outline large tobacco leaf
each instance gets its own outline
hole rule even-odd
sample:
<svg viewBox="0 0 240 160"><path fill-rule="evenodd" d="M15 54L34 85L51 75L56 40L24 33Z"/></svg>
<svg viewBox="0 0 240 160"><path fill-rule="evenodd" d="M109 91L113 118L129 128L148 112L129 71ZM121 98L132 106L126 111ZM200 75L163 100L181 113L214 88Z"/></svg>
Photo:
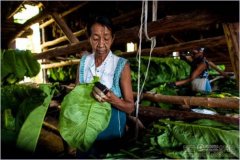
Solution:
<svg viewBox="0 0 240 160"><path fill-rule="evenodd" d="M48 109L48 107L50 103L55 90L52 90L49 85L45 84L41 84L39 87L40 89L44 91L44 92L47 96L44 100L44 102L42 103L32 111L30 113L24 122L22 126L18 135L17 142L17 147L23 149L27 151L34 152L36 147L41 130L44 119L45 116Z"/></svg>
<svg viewBox="0 0 240 160"><path fill-rule="evenodd" d="M63 138L70 146L75 147L83 151L87 151L91 146L97 137L99 133L103 131L108 125L110 120L111 114L111 106L108 102L101 103L95 100L91 95L92 89L95 84L91 83L89 84L81 84L75 87L69 94L65 96L61 105L61 109L59 121L59 129L60 133Z"/></svg>
<svg viewBox="0 0 240 160"><path fill-rule="evenodd" d="M4 125L1 126L2 131L1 134L1 140L4 144L13 148L17 147L23 150L33 152L35 149L41 128L42 127L43 119L45 115L53 93L51 85L44 84L36 85L32 85L19 84L15 85L9 85L1 87L1 96L2 100L1 113L3 114L2 121Z"/></svg>
<svg viewBox="0 0 240 160"><path fill-rule="evenodd" d="M39 73L40 69L40 65L31 52L32 51L26 50L18 50L11 49L7 50L1 50L1 84L5 85L9 84L13 84L19 82L19 81L24 79L24 76L29 77L33 77L37 75Z"/></svg>
<svg viewBox="0 0 240 160"><path fill-rule="evenodd" d="M172 140L177 141L185 145L184 150L180 151L174 151L174 148L170 151L165 151L166 155L170 156L170 155L174 156L171 158L204 158L208 157L213 158L218 158L219 154L223 156L230 157L239 157L239 132L235 126L227 126L218 122L210 120L200 120L193 123L186 123L178 121L160 120L161 123L165 124L168 128L169 136L173 136ZM212 148L208 147L215 146L223 146L219 148L216 148L216 152L210 152ZM160 147L165 147L166 144L159 143ZM165 133L159 136L163 137ZM171 143L170 140L166 142ZM171 146L169 143L167 146ZM200 155L199 151L202 151Z"/></svg>

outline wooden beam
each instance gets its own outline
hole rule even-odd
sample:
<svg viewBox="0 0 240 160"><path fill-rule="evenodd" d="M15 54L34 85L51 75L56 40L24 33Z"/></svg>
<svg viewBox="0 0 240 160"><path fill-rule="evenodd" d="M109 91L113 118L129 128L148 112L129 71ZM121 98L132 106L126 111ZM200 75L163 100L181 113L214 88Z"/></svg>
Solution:
<svg viewBox="0 0 240 160"><path fill-rule="evenodd" d="M88 40L84 40L86 41L83 41L76 43L66 45L54 48L38 54L35 54L35 58L38 59L47 59L58 56L66 55L82 51L83 46L85 48L90 48L90 44L89 44Z"/></svg>
<svg viewBox="0 0 240 160"><path fill-rule="evenodd" d="M156 120L166 118L172 118L178 120L188 120L207 119L214 120L228 124L239 124L239 119L237 118L229 117L218 115L210 115L197 113L188 111L170 110L163 109L155 107L146 106L142 107L143 106L139 107L139 118L143 121L148 121L148 123L150 123Z"/></svg>
<svg viewBox="0 0 240 160"><path fill-rule="evenodd" d="M229 52L230 58L232 65L233 71L234 71L237 82L238 87L239 85L239 23L229 23L227 24L223 24L223 27L226 39Z"/></svg>
<svg viewBox="0 0 240 160"><path fill-rule="evenodd" d="M205 13L200 14L202 13L195 14L197 13L191 13L193 14L179 15L165 18L154 22L150 22L148 25L149 36L155 36L168 33L173 32L190 29L199 28L197 27L208 25L214 23L218 20L216 17L209 15ZM138 39L138 36L139 26L137 26L127 29L125 29L117 32L116 31L114 44L125 43L128 41L133 41ZM57 56L61 55L65 55L80 51L80 49L81 48L84 47L89 49L90 47L89 42L86 40L78 44L77 45L79 48L74 48L77 46L75 45L71 46L64 46L60 48L55 48L60 52L64 52L62 53L56 53ZM36 57L41 60L41 58L39 57L45 58L49 58L55 55L52 53L56 51L46 51L46 52L41 53L41 55ZM48 54L50 52L52 56L43 56L44 54ZM195 44L197 46L195 47L202 46L202 45ZM187 47L185 45L185 48L190 48L193 46ZM169 30L170 27L173 30ZM184 21L184 23L182 22L180 21ZM68 48L68 50L65 49Z"/></svg>
<svg viewBox="0 0 240 160"><path fill-rule="evenodd" d="M9 15L7 15L7 19L9 19L12 18L20 9L23 8L24 3L26 3L23 1L23 2L17 2L17 3L21 3L21 4L19 4L18 6L17 5L15 9L13 9L13 11ZM16 2L15 3L16 3ZM13 6L13 5L12 5ZM10 7L10 6L9 6Z"/></svg>
<svg viewBox="0 0 240 160"><path fill-rule="evenodd" d="M154 102L160 102L174 104L186 105L190 107L193 106L203 106L213 108L218 108L235 109L239 109L239 99L235 98L217 98L201 97L183 96L173 96L157 94L145 93L143 93L141 97L143 99L148 100ZM134 91L134 96L135 98L137 94Z"/></svg>
<svg viewBox="0 0 240 160"><path fill-rule="evenodd" d="M19 37L32 25L39 22L40 21L49 16L46 11L42 11L44 12L41 12L37 15L33 17L24 23L16 32L16 34L15 32L11 38L10 36L9 42L8 44L12 43L15 39Z"/></svg>
<svg viewBox="0 0 240 160"><path fill-rule="evenodd" d="M46 42L41 45L41 48L44 48L55 45L59 43L63 42L67 40L67 37L65 36L63 36L61 37L51 41ZM76 37L84 35L86 33L86 29L83 29L79 31L73 33Z"/></svg>
<svg viewBox="0 0 240 160"><path fill-rule="evenodd" d="M172 45L162 47L158 47L154 49L152 55L155 56L166 56L172 52L177 50L178 51L190 49L202 46L208 47L209 46L214 46L226 44L224 36L218 36L220 37L209 38L201 40L197 40L189 42ZM88 40L87 40L74 44L72 44L55 48L56 49L49 50L42 53L36 55L35 57L38 59L47 59L56 56L71 54L77 52L81 51L82 46L83 47L88 48L90 47ZM136 52L124 52L118 56L125 57L132 57L136 55ZM143 49L142 51L142 55L148 56L150 51L150 49Z"/></svg>
<svg viewBox="0 0 240 160"><path fill-rule="evenodd" d="M157 21L148 23L148 33L149 37L152 37L162 35L169 33L180 32L178 31L193 29L199 29L200 27L209 25L217 22L220 21L219 17L203 12L194 12L192 13L185 14L170 16L168 16L162 19L158 20ZM117 32L116 33L115 43L124 43L128 41L133 41L138 39L139 26L137 26L129 29L125 29Z"/></svg>
<svg viewBox="0 0 240 160"><path fill-rule="evenodd" d="M89 2L84 2L72 8L67 11L66 11L59 15L61 18L64 17L69 14L77 10L87 4ZM49 25L54 22L54 19L51 19L47 21L40 25L40 27L41 29Z"/></svg>
<svg viewBox="0 0 240 160"><path fill-rule="evenodd" d="M122 24L128 22L129 22L137 17L140 17L141 15L141 9L136 9L138 10L134 10L125 14L123 14L120 16L116 17L112 19L113 24L116 25Z"/></svg>
<svg viewBox="0 0 240 160"><path fill-rule="evenodd" d="M161 47L158 47L154 48L153 53L152 51L152 56L166 56L170 54L172 54L173 51L177 51L190 50L194 48L203 46L207 47L211 47L221 45L226 44L225 38L224 36L220 36L218 37L208 38L200 40L196 40L188 42L175 44ZM133 51L135 52L124 52L120 55L118 56L127 57L131 57L136 56L137 52L138 51ZM142 49L141 55L144 56L149 56L150 50L151 49Z"/></svg>
<svg viewBox="0 0 240 160"><path fill-rule="evenodd" d="M41 65L41 68L44 69L54 68L66 66L71 65L79 64L80 60L81 59L73 59L75 60L64 61L56 63L47 64L43 65Z"/></svg>
<svg viewBox="0 0 240 160"><path fill-rule="evenodd" d="M51 14L53 18L64 33L68 39L70 43L78 43L79 41L77 38L72 32L65 22L59 15L58 13L54 12L52 13Z"/></svg>
<svg viewBox="0 0 240 160"><path fill-rule="evenodd" d="M211 48L208 49L212 52L210 53L214 53L213 56L219 58L221 57L229 59L228 53L223 52L225 53L219 51L219 49ZM211 55L207 53L209 57ZM226 45L226 47L227 47L227 46Z"/></svg>
<svg viewBox="0 0 240 160"><path fill-rule="evenodd" d="M141 10L135 10L133 11L115 18L112 19L114 20L112 20L115 25L117 25L127 22L131 20L136 16L141 13ZM41 45L43 46L40 47L44 48L50 46L55 45L64 41L67 40L66 36L62 36L64 37L61 37L52 41L49 41ZM80 36L86 34L86 29L83 29L74 33L72 33L76 36Z"/></svg>

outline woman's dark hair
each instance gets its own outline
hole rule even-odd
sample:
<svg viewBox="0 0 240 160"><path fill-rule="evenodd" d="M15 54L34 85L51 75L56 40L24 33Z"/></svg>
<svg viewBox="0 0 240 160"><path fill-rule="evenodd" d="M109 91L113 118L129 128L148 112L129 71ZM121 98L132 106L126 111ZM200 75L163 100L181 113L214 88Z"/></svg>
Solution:
<svg viewBox="0 0 240 160"><path fill-rule="evenodd" d="M97 17L91 21L87 24L87 30L88 36L91 36L91 27L95 24L97 23L107 27L110 31L111 29L112 35L113 36L115 32L113 24L110 18L104 16L100 16L98 17Z"/></svg>

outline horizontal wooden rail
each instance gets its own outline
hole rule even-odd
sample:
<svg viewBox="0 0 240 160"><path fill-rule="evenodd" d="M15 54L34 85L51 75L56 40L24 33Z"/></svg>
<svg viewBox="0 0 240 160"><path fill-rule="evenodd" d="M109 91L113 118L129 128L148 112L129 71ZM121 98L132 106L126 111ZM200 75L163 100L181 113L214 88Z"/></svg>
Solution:
<svg viewBox="0 0 240 160"><path fill-rule="evenodd" d="M140 107L139 108L139 115L140 119L143 118L145 122L146 121L150 123L153 121L164 118L172 118L178 120L190 120L205 119L209 119L214 120L228 124L239 124L239 120L238 118L222 116L223 115L210 115L198 113L187 111L172 110L157 108L158 107L142 106Z"/></svg>
<svg viewBox="0 0 240 160"><path fill-rule="evenodd" d="M61 67L71 65L79 64L80 60L81 59L76 59L72 60L64 61L56 63L46 64L42 65L42 69L46 69L53 68Z"/></svg>
<svg viewBox="0 0 240 160"><path fill-rule="evenodd" d="M239 98L216 98L202 97L184 96L174 96L157 94L145 93L143 93L141 97L141 99L149 100L155 102L160 102L174 104L186 105L190 107L191 106L201 106L213 108L218 108L235 109L239 109ZM137 94L138 93L134 93L135 98Z"/></svg>

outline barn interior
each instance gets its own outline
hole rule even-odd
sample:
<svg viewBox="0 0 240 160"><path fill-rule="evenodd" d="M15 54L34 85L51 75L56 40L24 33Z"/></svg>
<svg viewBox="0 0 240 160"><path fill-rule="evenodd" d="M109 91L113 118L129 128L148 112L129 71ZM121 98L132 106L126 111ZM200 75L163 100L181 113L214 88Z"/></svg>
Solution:
<svg viewBox="0 0 240 160"><path fill-rule="evenodd" d="M59 133L59 116L61 109L61 103L66 95L72 91L75 87L77 67L84 52L91 52L91 48L86 30L86 26L90 20L98 16L106 16L111 19L115 27L115 39L111 48L112 52L121 57L128 59L133 59L139 56L139 49L145 64L141 71L146 72L145 68L149 57L165 59L179 59L183 56L190 55L195 48L204 48L205 55L212 69L211 79L213 83L220 80L214 87L217 94L209 96L200 94L196 96L189 95L186 88L177 88L177 94L173 95L161 93L154 93L148 92L153 88L150 84L157 86L164 85L167 81L154 81L158 76L162 76L159 68L160 62L152 62L149 68L149 72L141 102L134 113L129 118L129 134L124 141L116 142L120 147L108 153L106 158L178 158L183 159L194 158L186 154L177 154L167 150L175 146L169 146L165 148L159 144L152 144L148 141L144 143L139 138L157 136L149 132L153 129L152 123L167 118L174 120L190 122L194 120L213 120L228 125L239 125L239 1L108 1L1 1L1 54L6 50L29 50L40 65L40 70L36 77L24 78L21 84L51 84L57 86L57 90L49 101L46 111L42 113L42 121L35 122L39 125L34 138L25 141L20 148L15 147L15 143L20 143L19 137L28 137L31 133L30 128L22 128L13 133L6 131L2 136L10 139L1 140L2 146L2 158L76 158L76 148L68 144ZM220 157L214 156L214 151L199 154L196 158L221 158L225 157L232 158L239 158L239 150L234 147L239 146L239 142L233 142L235 137L239 140L239 133L238 128L227 128L238 135L232 135L226 131L226 136L232 149L222 151ZM138 64L135 59L131 67L136 73L132 73L134 97L136 101L139 96L137 88L137 70ZM15 17L18 13L23 12L30 7L38 8L19 18ZM215 114L193 112L196 108L212 110ZM1 95L1 104L8 104L11 98L6 99ZM1 88L9 85L6 81L2 76ZM68 74L61 76L64 67L69 67ZM148 39L154 37L156 44L151 48L152 41ZM2 107L2 117L6 117L6 109ZM180 145L185 149L192 143ZM216 142L208 142L207 146L213 146ZM147 30L148 38L143 30ZM218 147L216 154L221 152ZM172 105L167 107L162 103ZM228 75L225 77L221 75L223 73ZM170 77L168 82L173 82ZM126 145L127 141L132 146ZM221 87L221 83L227 85ZM3 124L6 120L1 119ZM210 131L201 130L206 133ZM223 146L228 143L219 144ZM223 127L219 125L217 129Z"/></svg>

